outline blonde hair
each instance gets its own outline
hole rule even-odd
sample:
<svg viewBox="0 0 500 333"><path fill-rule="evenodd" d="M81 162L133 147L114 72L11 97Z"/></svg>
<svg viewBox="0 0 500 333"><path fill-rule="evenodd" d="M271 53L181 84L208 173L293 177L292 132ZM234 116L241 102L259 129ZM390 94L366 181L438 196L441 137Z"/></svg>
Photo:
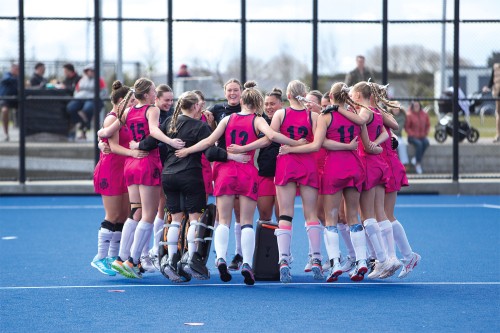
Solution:
<svg viewBox="0 0 500 333"><path fill-rule="evenodd" d="M387 112L385 107L395 108L399 108L400 105L396 102L391 101L386 97L388 96L387 89L387 85L385 86L380 85L373 82L368 82L368 83L371 88L375 103L380 110ZM382 107L379 103L383 103Z"/></svg>
<svg viewBox="0 0 500 333"><path fill-rule="evenodd" d="M330 91L330 95L332 96L333 100L332 102L338 103L341 105L347 104L352 107L352 108L356 113L355 108L357 106L365 108L367 107L363 105L356 102L351 99L349 95L349 91L350 91L346 84L342 82L337 82L332 85Z"/></svg>
<svg viewBox="0 0 500 333"><path fill-rule="evenodd" d="M151 87L154 83L150 80L146 78L140 78L134 82L134 87L129 90L129 91L118 107L118 118L122 123L122 117L132 95L133 94L138 101L143 101L146 93L148 93Z"/></svg>
<svg viewBox="0 0 500 333"><path fill-rule="evenodd" d="M295 96L303 96L307 95L307 91L308 89L306 85L302 82L298 80L294 80L290 82L289 83L287 87L286 93L291 96L291 99L297 100Z"/></svg>
<svg viewBox="0 0 500 333"><path fill-rule="evenodd" d="M264 99L262 94L257 88L256 90L257 84L255 81L247 81L244 85L244 90L241 95L242 104L246 105L252 109L256 109L256 114L261 116L264 110Z"/></svg>
<svg viewBox="0 0 500 333"><path fill-rule="evenodd" d="M199 97L194 91L183 92L179 98L169 126L168 133L169 134L177 133L177 129L176 126L179 114L181 113L181 110L188 110L192 108L196 104L200 101Z"/></svg>

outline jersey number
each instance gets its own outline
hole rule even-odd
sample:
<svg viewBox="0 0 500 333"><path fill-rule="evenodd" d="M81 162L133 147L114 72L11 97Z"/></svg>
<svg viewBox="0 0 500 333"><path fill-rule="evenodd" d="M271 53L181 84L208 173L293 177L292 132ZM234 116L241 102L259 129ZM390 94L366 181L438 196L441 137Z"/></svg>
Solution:
<svg viewBox="0 0 500 333"><path fill-rule="evenodd" d="M308 134L308 130L307 127L303 126L300 126L298 129L298 133L299 139L306 138ZM291 126L287 128L287 132L288 132L291 139L295 139L295 126Z"/></svg>
<svg viewBox="0 0 500 333"><path fill-rule="evenodd" d="M237 132L238 131L234 130L230 132L231 140L231 144L238 144L236 143L236 139L237 135L241 140L239 144L239 145L243 146L246 145L246 144L248 140L248 133L245 131L239 132L238 136L237 133Z"/></svg>
<svg viewBox="0 0 500 333"><path fill-rule="evenodd" d="M341 126L338 128L338 132L340 135L340 142L345 143L345 126ZM347 132L349 133L349 141L346 143L348 143L352 141L354 137L354 126L352 125L347 128Z"/></svg>
<svg viewBox="0 0 500 333"><path fill-rule="evenodd" d="M132 124L131 123L130 128L132 132L134 141L138 142L142 140L146 135L146 134L143 128L144 127L144 123L138 123L136 127L136 124ZM140 137L137 136L141 135L140 136Z"/></svg>

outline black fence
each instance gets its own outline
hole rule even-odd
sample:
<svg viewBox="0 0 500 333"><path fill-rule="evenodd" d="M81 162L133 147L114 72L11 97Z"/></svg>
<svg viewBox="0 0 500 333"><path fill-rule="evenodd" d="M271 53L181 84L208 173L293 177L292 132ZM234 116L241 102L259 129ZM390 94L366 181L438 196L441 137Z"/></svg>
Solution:
<svg viewBox="0 0 500 333"><path fill-rule="evenodd" d="M104 17L101 13L102 0L94 0L94 14L86 17L47 17L25 16L25 0L18 0L18 16L0 16L0 20L15 21L18 26L18 49L19 77L24 79L27 62L25 48L25 22L47 20L63 20L89 22L93 24L94 55L93 60L95 71L95 105L102 103L99 94L99 79L103 70L102 47L102 23L107 22L156 22L163 25L166 33L167 54L166 61L166 82L173 87L175 86L174 73L174 26L186 23L207 24L225 23L239 25L240 40L239 79L244 82L249 76L249 64L247 48L248 28L253 25L264 24L291 24L309 26L311 31L311 42L309 46L301 44L301 48L310 47L310 74L303 79L308 81L312 89L316 89L325 81L332 80L335 76L319 75L320 51L319 37L321 28L326 26L359 25L369 25L380 29L380 55L379 64L375 70L380 77L378 81L384 84L397 78L390 69L391 61L389 49L389 27L416 26L424 24L444 25L453 27L453 55L452 66L446 69L452 73L449 79L453 90L449 105L453 114L454 133L453 138L453 164L452 179L458 182L459 174L458 160L459 154L458 138L460 101L458 94L461 79L460 72L463 67L460 57L460 32L464 27L480 24L494 25L499 28L500 19L460 19L460 0L448 1L453 3L453 19L391 20L388 14L389 0L380 0L381 18L372 20L326 19L319 12L319 4L322 0L311 0L311 19L255 19L247 17L247 8L251 5L251 1L239 0L240 16L232 19L188 18L176 18L173 14L177 0L166 0L168 16L163 18L146 18ZM30 128L26 121L26 111L34 100L43 102L45 97L27 91L23 80L19 80L19 93L17 97L19 134L19 175L17 179L21 184L26 182L26 136ZM416 95L409 96L394 96L401 101L418 100L442 103L442 99ZM94 134L94 158L97 163L99 156L97 138ZM50 96L52 101L67 101L69 97ZM94 128L100 128L100 117L94 116ZM486 101L493 101L494 98L481 98ZM96 109L93 114L98 115L100 110Z"/></svg>

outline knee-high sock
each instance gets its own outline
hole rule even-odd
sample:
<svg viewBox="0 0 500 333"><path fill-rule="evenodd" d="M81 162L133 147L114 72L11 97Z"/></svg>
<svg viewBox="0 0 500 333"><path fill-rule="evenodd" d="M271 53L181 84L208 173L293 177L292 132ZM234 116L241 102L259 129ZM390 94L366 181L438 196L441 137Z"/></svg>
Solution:
<svg viewBox="0 0 500 333"><path fill-rule="evenodd" d="M196 249L195 240L195 236L196 226L193 224L197 222L197 220L194 220L190 222L190 226L189 226L186 238L188 244L188 248L189 258L191 258Z"/></svg>
<svg viewBox="0 0 500 333"><path fill-rule="evenodd" d="M214 234L214 245L216 253L217 258L221 258L225 260L226 260L227 251L229 235L229 228L228 226L223 224L219 224Z"/></svg>
<svg viewBox="0 0 500 333"><path fill-rule="evenodd" d="M365 233L361 224L357 224L350 226L350 235L351 239L356 255L356 260L366 260L366 237Z"/></svg>
<svg viewBox="0 0 500 333"><path fill-rule="evenodd" d="M168 230L167 233L167 243L168 253L169 257L172 257L178 251L178 247L177 245L179 238L180 226L180 222L176 221L172 221L171 225Z"/></svg>
<svg viewBox="0 0 500 333"><path fill-rule="evenodd" d="M321 231L323 228L319 221L310 221L312 222L307 222L307 226L306 228L311 247L312 253L311 253L313 258L316 258L321 259Z"/></svg>
<svg viewBox="0 0 500 333"><path fill-rule="evenodd" d="M150 241L152 228L153 228L153 224L141 220L138 224L134 234L134 241L131 247L131 256L135 265L139 262L142 249L143 249L146 242Z"/></svg>
<svg viewBox="0 0 500 333"><path fill-rule="evenodd" d="M400 251L404 258L405 259L410 259L412 255L413 252L406 235L404 228L398 220L394 220L392 224L394 239Z"/></svg>
<svg viewBox="0 0 500 333"><path fill-rule="evenodd" d="M280 225L278 229L275 230L275 234L277 238L278 247L279 255L279 262L283 259L290 263L291 248L292 230L291 226L284 225Z"/></svg>
<svg viewBox="0 0 500 333"><path fill-rule="evenodd" d="M396 258L394 239L392 225L390 221L389 220L385 220L379 223L379 224L381 231L382 237L386 247L389 258Z"/></svg>
<svg viewBox="0 0 500 333"><path fill-rule="evenodd" d="M375 219L367 219L364 223L367 235L371 242L375 250L377 256L377 260L382 263L387 259L386 252L381 241L380 229L378 224Z"/></svg>
<svg viewBox="0 0 500 333"><path fill-rule="evenodd" d="M367 234L366 236L367 252L367 257L370 259L375 259L377 258L375 250L372 243L371 243L370 239ZM365 235L366 233L366 228L365 230Z"/></svg>
<svg viewBox="0 0 500 333"><path fill-rule="evenodd" d="M342 237L348 251L348 255L352 258L354 259L356 256L353 245L351 239L349 230L349 226L346 224L340 223L338 224L337 225L338 231L339 231Z"/></svg>
<svg viewBox="0 0 500 333"><path fill-rule="evenodd" d="M156 254L158 251L158 244L160 240L162 234L161 234L160 230L162 230L165 222L165 220L157 216L156 215L155 220L153 226L153 250Z"/></svg>
<svg viewBox="0 0 500 333"><path fill-rule="evenodd" d="M242 254L242 228L240 223L239 222L235 222L234 234L235 236L235 254L243 255Z"/></svg>
<svg viewBox="0 0 500 333"><path fill-rule="evenodd" d="M242 251L243 263L248 263L252 268L253 262L253 257L255 249L255 233L252 224L248 224L241 227L241 241Z"/></svg>
<svg viewBox="0 0 500 333"><path fill-rule="evenodd" d="M108 257L114 257L118 256L119 252L121 237L124 224L122 223L117 223L114 225L114 229L113 233L108 252Z"/></svg>
<svg viewBox="0 0 500 333"><path fill-rule="evenodd" d="M312 249L311 242L308 236L308 256L311 257L312 257L313 250ZM306 233L307 231L307 222L306 223L305 221L304 226L306 229Z"/></svg>
<svg viewBox="0 0 500 333"><path fill-rule="evenodd" d="M106 257L108 253L111 241L112 241L113 231L108 229L108 228L101 226L98 232L98 251L96 256L93 260L98 260L102 259Z"/></svg>
<svg viewBox="0 0 500 333"><path fill-rule="evenodd" d="M132 243L133 243L135 231L138 225L138 222L132 219L128 218L124 224L122 231L122 235L120 243L119 256L122 260L127 260L130 256Z"/></svg>
<svg viewBox="0 0 500 333"><path fill-rule="evenodd" d="M328 255L329 260L335 260L335 259L339 260L340 255L339 242L339 238L337 226L329 226L324 228L324 239L326 248Z"/></svg>

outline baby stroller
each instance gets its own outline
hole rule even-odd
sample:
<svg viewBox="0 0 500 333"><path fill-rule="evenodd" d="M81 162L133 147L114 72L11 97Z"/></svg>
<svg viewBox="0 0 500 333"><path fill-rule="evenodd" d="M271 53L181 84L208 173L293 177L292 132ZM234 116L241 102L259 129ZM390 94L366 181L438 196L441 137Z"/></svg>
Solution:
<svg viewBox="0 0 500 333"><path fill-rule="evenodd" d="M452 103L453 87L449 87L442 95L442 99L439 103L439 111L437 114L439 120L435 127L435 132L434 136L437 142L441 143L445 142L448 136L453 136L453 124ZM464 120L459 120L458 139L461 143L465 138L472 143L476 143L479 138L479 131L470 125L469 101L462 99L466 96L460 88L459 91L459 105L461 109L461 114L465 115ZM445 114L441 118L441 113Z"/></svg>

